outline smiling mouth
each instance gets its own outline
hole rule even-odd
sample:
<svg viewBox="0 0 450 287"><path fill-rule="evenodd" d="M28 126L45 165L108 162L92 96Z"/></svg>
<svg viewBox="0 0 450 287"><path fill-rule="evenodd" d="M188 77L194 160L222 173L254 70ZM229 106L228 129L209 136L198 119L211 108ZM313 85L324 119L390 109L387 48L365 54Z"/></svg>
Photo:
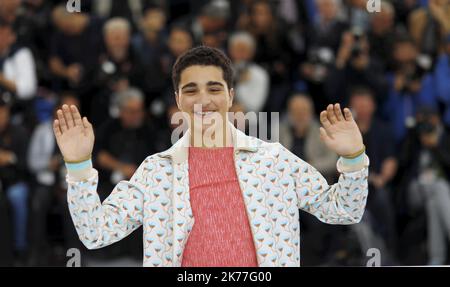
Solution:
<svg viewBox="0 0 450 287"><path fill-rule="evenodd" d="M198 116L204 116L202 117L207 116L208 116L213 114L217 111L206 111L202 112L194 112L194 114Z"/></svg>

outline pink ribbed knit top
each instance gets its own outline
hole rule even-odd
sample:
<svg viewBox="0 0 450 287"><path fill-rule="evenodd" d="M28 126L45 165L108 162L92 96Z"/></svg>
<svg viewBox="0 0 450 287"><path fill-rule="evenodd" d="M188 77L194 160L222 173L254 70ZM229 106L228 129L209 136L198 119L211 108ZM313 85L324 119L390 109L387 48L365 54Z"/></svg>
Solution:
<svg viewBox="0 0 450 287"><path fill-rule="evenodd" d="M203 148L189 147L189 171L190 201L195 221L193 228L188 238L183 254L182 267L206 266L257 266L256 252L243 198L236 173L234 162L233 147L217 148Z"/></svg>

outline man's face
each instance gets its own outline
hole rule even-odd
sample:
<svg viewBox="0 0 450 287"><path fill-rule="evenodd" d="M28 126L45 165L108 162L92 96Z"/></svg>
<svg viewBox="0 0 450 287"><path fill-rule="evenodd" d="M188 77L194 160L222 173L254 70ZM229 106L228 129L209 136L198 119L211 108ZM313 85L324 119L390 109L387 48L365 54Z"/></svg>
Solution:
<svg viewBox="0 0 450 287"><path fill-rule="evenodd" d="M411 43L398 43L394 49L394 53L393 57L398 66L402 68L408 68L408 66L414 65L417 55L417 50L415 46Z"/></svg>
<svg viewBox="0 0 450 287"><path fill-rule="evenodd" d="M120 117L122 124L125 128L129 128L131 129L138 128L143 124L144 120L145 113L144 110L144 105L142 101L137 99L129 99L123 106L120 110Z"/></svg>
<svg viewBox="0 0 450 287"><path fill-rule="evenodd" d="M373 114L375 110L375 104L373 100L369 95L361 94L362 95L357 95L353 96L350 102L350 105L352 109L355 113L357 122L358 121L369 121L372 117Z"/></svg>
<svg viewBox="0 0 450 287"><path fill-rule="evenodd" d="M306 99L302 97L294 97L289 103L288 110L290 119L294 127L306 127L310 124L313 117L313 109L311 103Z"/></svg>
<svg viewBox="0 0 450 287"><path fill-rule="evenodd" d="M21 1L19 0L1 0L0 3L0 18L1 18L5 21L10 24L12 24L16 18L17 13L19 6L20 8Z"/></svg>
<svg viewBox="0 0 450 287"><path fill-rule="evenodd" d="M251 16L253 24L257 26L257 28L262 29L266 29L270 27L272 25L273 19L272 13L270 9L270 6L265 3L257 3L253 8L253 12L252 10Z"/></svg>
<svg viewBox="0 0 450 287"><path fill-rule="evenodd" d="M380 13L374 13L372 18L371 27L374 32L378 34L379 34L386 32L391 31L394 24L394 16L395 16L392 12L385 10L382 9Z"/></svg>
<svg viewBox="0 0 450 287"><path fill-rule="evenodd" d="M319 14L323 17L325 21L329 21L334 19L336 16L337 12L337 8L336 4L334 0L318 0L316 1L317 5Z"/></svg>
<svg viewBox="0 0 450 287"><path fill-rule="evenodd" d="M0 55L4 54L15 41L16 38L14 33L11 28L12 27L6 26L2 26L4 27L0 27Z"/></svg>
<svg viewBox="0 0 450 287"><path fill-rule="evenodd" d="M175 28L170 34L169 41L168 45L170 50L175 57L179 56L188 50L192 47L192 40L190 36L187 32L180 30L176 30Z"/></svg>
<svg viewBox="0 0 450 287"><path fill-rule="evenodd" d="M163 29L166 22L166 16L163 11L162 9L156 8L155 9L151 9L146 12L143 21L143 27L146 33L147 32L158 32L162 30Z"/></svg>
<svg viewBox="0 0 450 287"><path fill-rule="evenodd" d="M62 15L58 16L56 21L57 25L62 32L68 35L80 35L84 30L87 26L86 23L87 23L86 19L88 18L87 14L83 13L73 13L63 12Z"/></svg>
<svg viewBox="0 0 450 287"><path fill-rule="evenodd" d="M108 52L115 58L120 58L124 57L127 53L129 45L130 39L129 31L125 29L118 29L116 30L112 30L105 33L105 42Z"/></svg>
<svg viewBox="0 0 450 287"><path fill-rule="evenodd" d="M179 109L189 115L189 122L191 127L194 126L194 130L203 132L209 127L214 125L214 120L219 114L224 124L227 120L227 113L232 104L234 93L233 89L229 90L228 86L223 77L223 72L220 67L212 66L206 66L194 65L183 70L180 77L180 81L176 95L177 104ZM202 113L194 113L194 105L200 105ZM195 119L198 124L201 120L204 125L200 126L197 124L193 125Z"/></svg>
<svg viewBox="0 0 450 287"><path fill-rule="evenodd" d="M234 63L245 62L251 61L251 60L253 56L253 51L252 47L248 44L246 42L237 40L233 43L231 43L229 49L229 53L231 58Z"/></svg>

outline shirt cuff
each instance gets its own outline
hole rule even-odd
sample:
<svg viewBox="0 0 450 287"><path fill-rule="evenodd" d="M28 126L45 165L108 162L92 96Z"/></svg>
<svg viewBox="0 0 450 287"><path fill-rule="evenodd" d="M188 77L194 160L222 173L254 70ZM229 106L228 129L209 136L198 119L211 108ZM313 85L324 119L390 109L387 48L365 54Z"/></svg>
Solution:
<svg viewBox="0 0 450 287"><path fill-rule="evenodd" d="M67 169L68 177L71 181L80 181L85 180L89 178L93 175L93 169L92 160L90 159L79 163L65 163L66 169Z"/></svg>
<svg viewBox="0 0 450 287"><path fill-rule="evenodd" d="M363 169L368 167L370 163L368 156L364 153L359 156L355 158L350 159L342 157L340 157L337 163L337 169L340 173L345 172L352 172L359 171Z"/></svg>

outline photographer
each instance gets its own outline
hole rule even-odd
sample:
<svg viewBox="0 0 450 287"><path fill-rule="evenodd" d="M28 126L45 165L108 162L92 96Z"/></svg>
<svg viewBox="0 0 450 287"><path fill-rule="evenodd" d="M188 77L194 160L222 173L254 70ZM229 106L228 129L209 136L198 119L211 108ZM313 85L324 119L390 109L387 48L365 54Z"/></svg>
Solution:
<svg viewBox="0 0 450 287"><path fill-rule="evenodd" d="M0 182L2 191L7 199L12 212L12 219L14 242L14 248L16 264L25 264L25 260L28 249L27 234L29 188L26 182L27 178L26 164L27 142L27 134L23 126L11 123L10 103L5 101L0 96Z"/></svg>
<svg viewBox="0 0 450 287"><path fill-rule="evenodd" d="M48 65L52 76L52 87L57 92L65 90L72 90L80 96L82 109L87 111L91 103L93 74L97 65L98 57L101 51L101 34L102 20L99 19L87 13L69 13L64 4L60 4L52 10L52 22L56 28L53 33L51 40Z"/></svg>
<svg viewBox="0 0 450 287"><path fill-rule="evenodd" d="M450 136L444 129L440 120L438 112L434 108L425 107L418 111L416 118L417 124L409 132L400 156L400 166L403 171L403 181L408 183L407 201L409 205L409 209L413 211L421 208L425 209L427 221L427 240L429 264L437 265L446 264L447 246L446 239L450 239L450 189L449 185L450 173L450 153L448 148L450 145Z"/></svg>
<svg viewBox="0 0 450 287"><path fill-rule="evenodd" d="M256 47L255 39L248 32L238 32L230 36L228 51L236 72L236 98L239 103L243 105L245 112L260 112L264 106L268 95L270 85L269 82L269 75L262 67L253 62L253 58Z"/></svg>
<svg viewBox="0 0 450 287"><path fill-rule="evenodd" d="M446 39L446 52L439 57L435 68L434 75L437 98L444 104L444 111L443 120L444 124L449 131L450 129L450 76L450 32Z"/></svg>
<svg viewBox="0 0 450 287"><path fill-rule="evenodd" d="M380 6L381 10L379 13L374 13L372 17L371 16L370 28L368 32L368 39L371 49L371 56L373 60L379 62L383 67L385 72L388 68L388 60L390 56L395 38L395 20L396 12L393 5L389 2L385 1L382 1Z"/></svg>
<svg viewBox="0 0 450 287"><path fill-rule="evenodd" d="M318 14L315 20L312 24L310 28L306 30L306 39L309 47L306 54L306 60L301 63L299 68L302 79L306 80L310 92L316 108L316 112L319 112L327 103L324 93L324 88L323 83L328 73L330 66L333 65L340 43L342 35L349 26L338 17L340 8L339 1L333 0L316 0Z"/></svg>
<svg viewBox="0 0 450 287"><path fill-rule="evenodd" d="M423 105L436 106L436 98L431 74L429 73L431 65L430 59L419 55L417 48L412 39L406 35L399 35L394 45L393 53L392 57L393 61L394 72L387 75L389 86L388 97L383 107L383 117L390 122L394 130L394 134L397 144L401 143L406 134L407 128L414 124L414 116L418 107Z"/></svg>
<svg viewBox="0 0 450 287"><path fill-rule="evenodd" d="M256 42L256 47L254 61L263 67L269 74L271 87L264 111L279 111L284 109L287 98L287 92L289 89L289 80L292 75L292 65L296 59L296 54L292 40L290 27L281 19L276 17L272 1L262 0L252 1L249 10L249 22L241 28L252 34Z"/></svg>
<svg viewBox="0 0 450 287"><path fill-rule="evenodd" d="M371 60L369 53L370 49L367 37L360 28L355 28L350 31L344 33L334 66L330 70L330 72L326 79L325 86L325 90L329 101L338 102L344 105L348 103L348 101L352 87L357 86L365 86L374 91L376 102L378 104L384 101L387 87L385 79L381 68L376 62Z"/></svg>
<svg viewBox="0 0 450 287"><path fill-rule="evenodd" d="M103 28L103 35L105 48L105 52L100 55L99 59L98 68L96 71L95 85L99 89L99 93L94 97L91 108L91 113L94 123L101 124L115 114L111 115L111 99L113 94L124 90L131 86L136 86L141 87L145 90L145 70L137 53L130 44L131 30L131 26L127 20L123 18L112 18L106 22Z"/></svg>
<svg viewBox="0 0 450 287"><path fill-rule="evenodd" d="M8 206L6 197L2 188L0 184L0 226L2 226L2 231L0 234L0 267L6 267L12 266L13 257L12 250L12 244L10 220L8 212Z"/></svg>
<svg viewBox="0 0 450 287"><path fill-rule="evenodd" d="M0 95L11 97L15 104L19 102L24 104L34 97L37 89L37 81L34 58L30 50L27 48L17 44L16 41L17 36L11 25L0 20Z"/></svg>
<svg viewBox="0 0 450 287"><path fill-rule="evenodd" d="M117 102L119 109L119 118L106 121L99 127L96 140L97 140L94 150L95 165L101 170L102 174L99 179L99 193L102 200L108 196L112 186L113 187L122 180L127 180L133 175L146 154L157 152L157 148L159 137L152 122L146 121L146 117L143 94L137 88L129 88L117 94ZM100 256L125 256L128 254L137 259L142 253L142 245L139 245L140 239L136 233L119 244L101 251L95 255Z"/></svg>
<svg viewBox="0 0 450 287"><path fill-rule="evenodd" d="M395 256L397 240L396 237L395 210L393 204L393 190L391 184L392 180L396 174L398 165L395 153L395 146L390 126L379 119L375 115L377 108L374 100L372 91L364 87L355 87L352 91L350 99L350 106L356 122L362 133L367 152L371 156L371 160L370 174L368 179L370 192L367 203L366 218L367 222L376 235L380 235L387 249L383 251L385 258Z"/></svg>
<svg viewBox="0 0 450 287"><path fill-rule="evenodd" d="M408 29L421 53L427 54L435 60L437 55L445 49L445 37L450 31L450 0L428 0L428 6L416 10L410 14L408 21Z"/></svg>
<svg viewBox="0 0 450 287"><path fill-rule="evenodd" d="M62 234L64 238L66 249L76 247L80 247L77 234L73 231L73 226L66 202L66 191L65 174L66 172L63 159L57 147L56 142L52 136L52 122L50 117L49 119L38 124L31 135L27 155L27 167L30 172L32 177L30 187L31 194L30 227L30 255L29 266L45 266L51 264L51 252L54 248L54 244L49 244L50 240L48 236L48 231L51 226L47 224L48 215L53 210L60 208L61 211L63 227ZM55 105L54 113L56 113L56 107L63 104L80 106L78 98L69 92L65 92L59 95L59 105Z"/></svg>
<svg viewBox="0 0 450 287"><path fill-rule="evenodd" d="M339 14L342 8L338 0L315 0L318 15L315 18L310 28L306 30L307 36L307 40L310 46L321 47L329 47L335 54L338 50L342 35L348 28L348 24L339 17Z"/></svg>
<svg viewBox="0 0 450 287"><path fill-rule="evenodd" d="M103 172L104 176L100 177L100 190L107 190L121 180L130 178L137 168L140 161L145 158L145 154L155 152L156 148L157 137L150 122L146 120L146 114L144 104L144 97L140 90L130 87L118 93L116 100L119 111L119 117L105 122L99 127L97 143L95 147L96 163ZM124 138L128 138L126 142L120 140Z"/></svg>

